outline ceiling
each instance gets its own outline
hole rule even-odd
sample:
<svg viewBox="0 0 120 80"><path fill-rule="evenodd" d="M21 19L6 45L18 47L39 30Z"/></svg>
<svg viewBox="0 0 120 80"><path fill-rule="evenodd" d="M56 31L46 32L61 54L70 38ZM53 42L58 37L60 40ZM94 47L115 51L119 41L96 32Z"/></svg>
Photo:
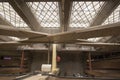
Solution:
<svg viewBox="0 0 120 80"><path fill-rule="evenodd" d="M7 25L12 27L30 31L42 32L47 33L53 34L62 32L71 31L75 30L80 29L88 28L93 26L110 24L120 22L120 1L118 0L0 0L0 24L3 25ZM119 42L120 40L119 34L118 36L112 36L102 37L90 38L86 39L89 41L98 42ZM78 49L85 50L88 48L85 46L78 45L72 44L61 44L60 46L61 48L72 49ZM0 39L2 41L14 41L19 40L21 39L16 37L10 36L2 36L1 34ZM39 48L42 45L41 49L42 48L47 48L47 46L45 46L49 44L39 44ZM31 48L30 46L26 47L27 46L23 46L21 47L27 48ZM89 47L91 50L92 48ZM32 48L34 48L33 45ZM111 49L110 47L109 51Z"/></svg>

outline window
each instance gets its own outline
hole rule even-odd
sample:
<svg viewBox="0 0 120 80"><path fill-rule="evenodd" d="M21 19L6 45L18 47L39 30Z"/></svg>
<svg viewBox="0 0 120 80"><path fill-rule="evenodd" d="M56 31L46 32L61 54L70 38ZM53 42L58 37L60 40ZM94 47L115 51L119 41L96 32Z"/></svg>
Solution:
<svg viewBox="0 0 120 80"><path fill-rule="evenodd" d="M1 17L5 20L9 22L14 26L18 28L22 28L26 29L30 28L28 26L22 19L15 11L12 7L8 2L4 2L0 3L0 17Z"/></svg>
<svg viewBox="0 0 120 80"><path fill-rule="evenodd" d="M88 41L97 42L104 37L97 37L95 38L91 38L87 39Z"/></svg>
<svg viewBox="0 0 120 80"><path fill-rule="evenodd" d="M75 1L77 2L73 2L71 15L70 20L70 25L68 26L73 27L79 27L84 28L88 27L93 20L93 19L96 15L99 10L100 10L102 5L103 5L104 2L98 2L100 1L94 2L96 1L92 2L87 2L83 1L79 2Z"/></svg>
<svg viewBox="0 0 120 80"><path fill-rule="evenodd" d="M59 12L58 2L29 2L27 3L29 7L30 7L32 11L36 16L36 19L37 17L42 27L60 27L60 23Z"/></svg>

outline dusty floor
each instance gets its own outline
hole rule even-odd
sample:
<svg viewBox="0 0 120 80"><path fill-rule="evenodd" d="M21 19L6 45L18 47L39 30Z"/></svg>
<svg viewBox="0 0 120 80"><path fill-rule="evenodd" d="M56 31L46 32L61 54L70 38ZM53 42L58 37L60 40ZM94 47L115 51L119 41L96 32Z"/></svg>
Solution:
<svg viewBox="0 0 120 80"><path fill-rule="evenodd" d="M16 76L0 76L0 80L11 80L15 79Z"/></svg>
<svg viewBox="0 0 120 80"><path fill-rule="evenodd" d="M36 75L34 76L33 76L23 79L24 80L46 80L47 78L47 76ZM0 80L14 80L16 77L17 76L0 76Z"/></svg>
<svg viewBox="0 0 120 80"><path fill-rule="evenodd" d="M36 75L23 79L24 80L46 80L48 76L42 76L39 74L37 75Z"/></svg>

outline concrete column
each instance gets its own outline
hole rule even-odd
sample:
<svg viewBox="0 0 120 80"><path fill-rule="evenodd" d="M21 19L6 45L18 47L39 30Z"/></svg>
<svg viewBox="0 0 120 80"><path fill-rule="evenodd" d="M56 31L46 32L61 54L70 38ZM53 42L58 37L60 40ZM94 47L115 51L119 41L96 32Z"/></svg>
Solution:
<svg viewBox="0 0 120 80"><path fill-rule="evenodd" d="M53 48L52 59L52 73L55 73L57 71L57 67L56 58L57 51L56 50L56 44L53 44Z"/></svg>

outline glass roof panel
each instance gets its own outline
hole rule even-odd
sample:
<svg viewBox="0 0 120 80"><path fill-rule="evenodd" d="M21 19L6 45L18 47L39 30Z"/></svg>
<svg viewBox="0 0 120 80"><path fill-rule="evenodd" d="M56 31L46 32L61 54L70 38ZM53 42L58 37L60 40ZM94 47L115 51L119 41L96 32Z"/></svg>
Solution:
<svg viewBox="0 0 120 80"><path fill-rule="evenodd" d="M14 26L18 28L26 28L24 29L30 28L28 26L16 12L11 6L8 2L1 2L0 5L0 17L1 17L5 20L9 22Z"/></svg>
<svg viewBox="0 0 120 80"><path fill-rule="evenodd" d="M77 1L73 2L71 14L70 21L70 25L68 26L73 27L78 27L85 28L89 26L93 19L96 15L97 13L100 9L104 2L99 1L89 2L91 1L84 2L86 1L82 1L78 2Z"/></svg>
<svg viewBox="0 0 120 80"><path fill-rule="evenodd" d="M115 23L120 21L120 4L111 14L105 21L102 25L107 24Z"/></svg>
<svg viewBox="0 0 120 80"><path fill-rule="evenodd" d="M36 16L36 18L38 18L40 23L42 27L60 27L60 23L59 12L58 2L29 2L27 3L29 7L30 7L32 11Z"/></svg>
<svg viewBox="0 0 120 80"><path fill-rule="evenodd" d="M21 39L17 37L15 37L9 36L9 38L12 38L10 39L17 41Z"/></svg>
<svg viewBox="0 0 120 80"><path fill-rule="evenodd" d="M88 41L97 42L104 37L97 37L95 38L89 38L87 39Z"/></svg>

